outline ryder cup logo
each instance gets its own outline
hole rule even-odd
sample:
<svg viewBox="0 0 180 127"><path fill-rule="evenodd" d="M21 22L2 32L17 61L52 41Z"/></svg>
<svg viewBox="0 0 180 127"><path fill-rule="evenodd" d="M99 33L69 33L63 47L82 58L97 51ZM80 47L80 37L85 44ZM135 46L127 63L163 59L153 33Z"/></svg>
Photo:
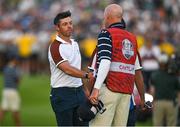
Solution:
<svg viewBox="0 0 180 127"><path fill-rule="evenodd" d="M133 46L131 42L127 39L124 39L122 42L122 47L123 45L122 50L122 52L125 58L129 60L134 54Z"/></svg>

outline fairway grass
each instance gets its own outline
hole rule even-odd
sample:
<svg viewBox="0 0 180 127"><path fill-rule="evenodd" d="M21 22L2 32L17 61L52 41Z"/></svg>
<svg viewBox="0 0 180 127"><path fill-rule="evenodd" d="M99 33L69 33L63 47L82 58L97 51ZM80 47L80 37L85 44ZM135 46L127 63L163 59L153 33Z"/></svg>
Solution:
<svg viewBox="0 0 180 127"><path fill-rule="evenodd" d="M30 76L26 75L21 78L19 89L19 90L21 98L21 112L20 110L22 125L25 126L52 126L56 125L55 115L54 114L51 107L49 99L50 87L50 79L49 75L38 75ZM7 113L3 121L2 125L5 126L10 126L14 125L14 121L13 121L10 113ZM0 97L2 96L2 92L3 80L2 74L0 74Z"/></svg>
<svg viewBox="0 0 180 127"><path fill-rule="evenodd" d="M48 75L36 75L32 76L24 75L21 80L19 88L19 90L21 98L21 113L20 111L22 124L24 126L56 126L56 122L54 113L53 112L51 107L49 98L50 90L50 76ZM14 121L13 121L10 113L7 113L3 121L2 125L5 126L12 126L14 125ZM150 118L148 121L142 122L137 122L136 126L151 126L152 124L152 122ZM1 73L0 75L0 99L2 95L3 78Z"/></svg>

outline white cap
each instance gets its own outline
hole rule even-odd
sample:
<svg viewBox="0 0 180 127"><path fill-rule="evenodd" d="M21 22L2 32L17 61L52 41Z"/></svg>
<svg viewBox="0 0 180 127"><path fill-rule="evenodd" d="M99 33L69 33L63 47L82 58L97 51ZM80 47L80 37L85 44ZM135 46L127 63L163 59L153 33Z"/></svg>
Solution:
<svg viewBox="0 0 180 127"><path fill-rule="evenodd" d="M145 101L147 102L148 101L153 102L153 96L151 94L145 93Z"/></svg>

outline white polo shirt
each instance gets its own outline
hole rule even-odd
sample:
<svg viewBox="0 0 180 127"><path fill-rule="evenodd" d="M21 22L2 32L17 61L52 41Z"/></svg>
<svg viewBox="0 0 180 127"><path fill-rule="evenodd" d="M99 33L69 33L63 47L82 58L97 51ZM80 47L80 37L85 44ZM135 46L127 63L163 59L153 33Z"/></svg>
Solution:
<svg viewBox="0 0 180 127"><path fill-rule="evenodd" d="M71 44L65 41L61 38L58 36L56 36L56 40L49 46L48 57L50 65L51 77L51 86L52 88L65 87L78 87L82 85L82 80L79 78L73 77L64 73L64 72L57 67L60 64L65 61L67 61L71 64L70 65L79 69L81 69L81 57L78 44L77 43L77 42L72 39L71 40Z"/></svg>

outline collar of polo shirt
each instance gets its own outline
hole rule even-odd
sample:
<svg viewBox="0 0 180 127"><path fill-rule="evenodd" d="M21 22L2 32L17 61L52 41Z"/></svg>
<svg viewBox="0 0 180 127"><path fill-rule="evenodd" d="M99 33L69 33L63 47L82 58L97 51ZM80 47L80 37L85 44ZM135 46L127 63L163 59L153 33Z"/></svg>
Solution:
<svg viewBox="0 0 180 127"><path fill-rule="evenodd" d="M56 40L65 44L69 43L67 42L61 38L57 35L56 36ZM74 43L74 39L70 39L72 43L73 41Z"/></svg>

